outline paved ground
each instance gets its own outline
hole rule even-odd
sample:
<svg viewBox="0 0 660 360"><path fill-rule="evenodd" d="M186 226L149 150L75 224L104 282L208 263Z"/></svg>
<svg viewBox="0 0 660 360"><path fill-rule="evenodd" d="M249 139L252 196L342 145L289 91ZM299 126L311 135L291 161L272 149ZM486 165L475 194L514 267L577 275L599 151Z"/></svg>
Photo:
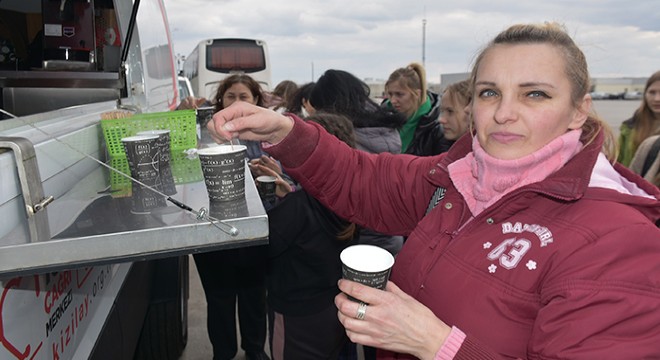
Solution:
<svg viewBox="0 0 660 360"><path fill-rule="evenodd" d="M203 360L212 359L212 349L206 329L206 304L201 283L199 277L193 258L190 255L189 262L190 268L189 275L190 297L188 301L188 344L179 360Z"/></svg>

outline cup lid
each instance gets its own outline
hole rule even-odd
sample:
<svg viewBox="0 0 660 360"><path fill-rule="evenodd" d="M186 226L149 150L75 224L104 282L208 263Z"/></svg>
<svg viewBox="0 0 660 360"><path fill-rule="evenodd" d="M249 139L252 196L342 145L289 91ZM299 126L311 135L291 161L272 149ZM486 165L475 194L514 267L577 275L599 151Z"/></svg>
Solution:
<svg viewBox="0 0 660 360"><path fill-rule="evenodd" d="M153 130L147 130L138 132L137 135L158 135L171 133L169 129L155 129Z"/></svg>
<svg viewBox="0 0 660 360"><path fill-rule="evenodd" d="M227 154L234 153L247 150L247 147L244 145L218 145L214 146L200 149L196 150L198 155L210 155Z"/></svg>
<svg viewBox="0 0 660 360"><path fill-rule="evenodd" d="M261 175L256 178L257 181L262 182L274 182L278 179L274 176L265 175Z"/></svg>
<svg viewBox="0 0 660 360"><path fill-rule="evenodd" d="M125 137L120 140L123 142L131 142L149 140L154 139L158 139L160 135L134 135L136 136L131 136Z"/></svg>

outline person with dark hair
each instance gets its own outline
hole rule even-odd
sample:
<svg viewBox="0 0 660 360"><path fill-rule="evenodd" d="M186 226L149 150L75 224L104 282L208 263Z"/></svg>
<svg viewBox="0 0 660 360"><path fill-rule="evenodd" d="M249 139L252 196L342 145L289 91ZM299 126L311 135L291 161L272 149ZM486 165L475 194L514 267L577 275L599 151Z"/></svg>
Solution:
<svg viewBox="0 0 660 360"><path fill-rule="evenodd" d="M616 161L616 142L608 126L592 112L591 86L586 57L563 27L555 23L513 25L497 35L476 57L470 80L472 99L470 110L475 130L462 136L445 154L421 157L383 153L371 154L352 149L314 124L243 103L217 113L207 127L217 140L238 137L259 141L310 194L343 219L379 231L409 236L397 257L384 291L341 278L334 305L351 341L378 348L380 359L660 359L660 231L655 224L660 218L660 190Z"/></svg>
<svg viewBox="0 0 660 360"><path fill-rule="evenodd" d="M311 108L309 104L309 99L311 92L315 86L315 82L312 82L301 85L297 90L288 100L284 106L284 112L292 113L300 117L305 118L310 115Z"/></svg>
<svg viewBox="0 0 660 360"><path fill-rule="evenodd" d="M623 122L620 127L620 133L618 142L619 150L618 161L628 167L637 149L644 140L650 136L655 134L660 133L660 71L657 71L648 78L644 90L642 100L640 105L631 118Z"/></svg>
<svg viewBox="0 0 660 360"><path fill-rule="evenodd" d="M342 70L329 69L320 76L310 94L309 103L314 110L343 115L350 119L355 129L357 149L373 153L389 152L395 154L400 153L401 141L398 131L407 120L403 115L395 111L380 106L369 97L370 91L368 85L350 73ZM362 228L359 243L379 246L396 255L403 244L403 236L384 235L367 228Z"/></svg>
<svg viewBox="0 0 660 360"><path fill-rule="evenodd" d="M343 328L337 317L334 298L339 291L337 284L342 275L339 255L342 250L356 241L359 233L356 225L340 218L307 193L304 188L290 193L290 186L275 172L270 170L270 175L277 177L277 194L283 198L268 212L269 222L269 231L267 284L271 355L274 360L297 359L336 359L347 338ZM351 147L355 147L355 138L350 120L340 115L317 112L306 119L321 125L326 131ZM269 172L268 167L261 170Z"/></svg>
<svg viewBox="0 0 660 360"><path fill-rule="evenodd" d="M267 107L272 109L276 111L284 111L285 105L298 89L298 85L294 82L289 80L283 80L277 85L271 94L271 98L269 103Z"/></svg>
<svg viewBox="0 0 660 360"><path fill-rule="evenodd" d="M387 152L400 154L401 142L398 132L406 121L406 117L395 111L381 107L369 97L370 93L368 85L350 73L342 70L330 69L320 76L310 94L309 100L311 107L315 110L344 115L350 119L354 125L359 149L373 153Z"/></svg>
<svg viewBox="0 0 660 360"><path fill-rule="evenodd" d="M268 359L265 349L267 326L265 273L266 246L255 246L194 254L194 258L204 290L207 303L207 325L209 337L213 348L214 360L229 360L235 357L237 350L236 317L238 317L241 340L241 347L245 352L248 360L259 360ZM219 85L214 100L215 111L219 111L237 102L242 102L262 107L263 103L260 85L248 75L238 74L225 78ZM248 146L248 156L263 153L257 141L243 141L242 143ZM238 302L238 316L235 314Z"/></svg>
<svg viewBox="0 0 660 360"><path fill-rule="evenodd" d="M214 107L216 112L221 110L229 106L233 103L239 101L247 102L261 107L265 107L264 96L260 84L250 76L246 74L235 74L229 76L219 83L218 88L214 97ZM247 146L247 155L248 159L257 159L266 154L262 150L258 142L250 141L241 141L241 144Z"/></svg>
<svg viewBox="0 0 660 360"><path fill-rule="evenodd" d="M424 67L418 63L412 63L405 67L397 69L391 73L385 84L387 99L383 101L383 106L394 109L404 115L407 121L400 130L400 135L402 144L401 151L403 153L421 156L437 155L448 150L452 142L444 138L441 124L437 122L440 112L440 99L438 95L427 88L426 73Z"/></svg>

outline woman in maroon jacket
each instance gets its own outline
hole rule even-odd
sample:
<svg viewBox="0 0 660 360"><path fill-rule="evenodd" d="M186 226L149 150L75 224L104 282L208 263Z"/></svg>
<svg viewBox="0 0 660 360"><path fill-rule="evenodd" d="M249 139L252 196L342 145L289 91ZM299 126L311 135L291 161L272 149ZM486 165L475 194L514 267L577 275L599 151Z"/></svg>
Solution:
<svg viewBox="0 0 660 360"><path fill-rule="evenodd" d="M530 358L535 359L627 359L660 358L660 231L654 223L660 220L660 190L613 161L612 135L591 112L589 77L585 56L558 24L515 25L499 34L478 56L470 79L473 97L470 109L476 131L459 139L447 153L432 157L365 153L352 150L325 134L319 127L242 104L217 113L208 128L219 138L241 137L260 141L306 189L340 216L382 232L409 236L398 256L385 292L344 280L338 284L343 293L334 298L341 320L351 341L380 348L379 358L466 359ZM367 306L348 300L347 295L363 300Z"/></svg>

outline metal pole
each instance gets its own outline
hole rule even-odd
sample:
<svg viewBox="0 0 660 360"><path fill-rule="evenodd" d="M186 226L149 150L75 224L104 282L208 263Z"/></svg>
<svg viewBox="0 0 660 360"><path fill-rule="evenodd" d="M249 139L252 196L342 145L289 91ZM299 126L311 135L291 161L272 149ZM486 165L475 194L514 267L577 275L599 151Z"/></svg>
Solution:
<svg viewBox="0 0 660 360"><path fill-rule="evenodd" d="M426 43L425 45L426 39L426 19L424 16L423 21L423 29L422 48L422 64L424 67L425 69L425 49Z"/></svg>

